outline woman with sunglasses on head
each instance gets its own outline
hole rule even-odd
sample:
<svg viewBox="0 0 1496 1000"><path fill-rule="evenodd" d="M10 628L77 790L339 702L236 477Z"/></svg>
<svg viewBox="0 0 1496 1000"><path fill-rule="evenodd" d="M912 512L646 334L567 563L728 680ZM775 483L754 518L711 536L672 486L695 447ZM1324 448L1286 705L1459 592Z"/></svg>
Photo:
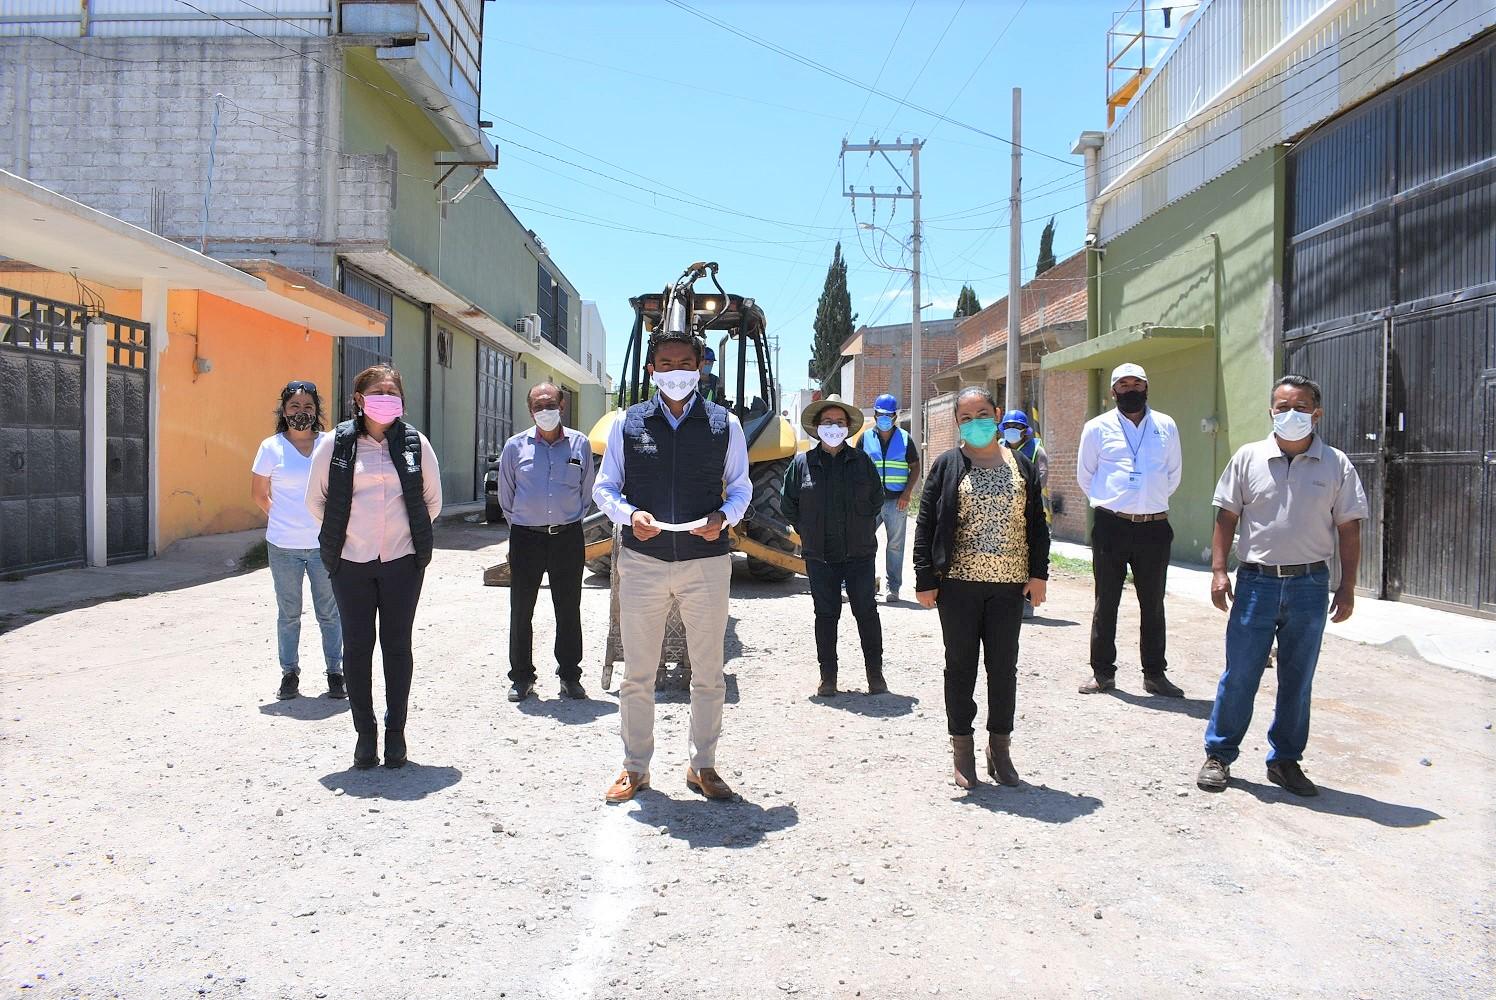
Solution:
<svg viewBox="0 0 1496 1000"><path fill-rule="evenodd" d="M313 607L321 634L330 698L346 698L342 669L342 634L339 616L328 573L319 556L318 525L305 507L305 494L315 445L331 435L323 429L323 405L315 383L294 379L281 390L275 434L262 441L252 467L252 499L267 516L266 547L278 608L277 639L282 678L277 697L283 700L299 696L299 646L303 600L303 576L310 582Z"/></svg>
<svg viewBox="0 0 1496 1000"><path fill-rule="evenodd" d="M381 650L387 707L385 718L385 767L398 768L407 762L405 727L413 667L412 628L425 570L432 555L432 522L442 507L440 469L428 439L403 419L403 382L396 368L377 364L361 372L354 381L355 418L342 423L315 449L305 506L320 523L321 558L329 571L345 631L345 667L351 711L357 735L353 765L361 770L378 764L378 744L372 692L372 657L377 635Z"/></svg>
<svg viewBox="0 0 1496 1000"><path fill-rule="evenodd" d="M980 653L988 678L986 763L989 774L1003 786L1021 783L1009 753L1014 722L1019 635L1026 596L1037 609L1046 597L1050 540L1036 469L1023 455L1003 446L998 431L995 397L984 387L967 387L957 396L956 417L962 443L940 456L930 470L921 498L914 551L917 599L924 608L938 607L945 650L944 688L955 783L965 790L978 784L974 754L975 691Z"/></svg>

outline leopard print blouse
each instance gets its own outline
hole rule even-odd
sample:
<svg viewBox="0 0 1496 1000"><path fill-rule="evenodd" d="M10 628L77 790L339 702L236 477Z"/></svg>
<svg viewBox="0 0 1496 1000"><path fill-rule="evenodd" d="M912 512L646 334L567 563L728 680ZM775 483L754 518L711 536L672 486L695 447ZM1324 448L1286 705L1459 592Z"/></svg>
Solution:
<svg viewBox="0 0 1496 1000"><path fill-rule="evenodd" d="M1001 466L989 469L973 464L958 487L958 511L954 549L948 573L949 578L970 582L1025 584L1028 580L1028 552L1025 509L1026 495L1025 484L1013 458L1005 449Z"/></svg>

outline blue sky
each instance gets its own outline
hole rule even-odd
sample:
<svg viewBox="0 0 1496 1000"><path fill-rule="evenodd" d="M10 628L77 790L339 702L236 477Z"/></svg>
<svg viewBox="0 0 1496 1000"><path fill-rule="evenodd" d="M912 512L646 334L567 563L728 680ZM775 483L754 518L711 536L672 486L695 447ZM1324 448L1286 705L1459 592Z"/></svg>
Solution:
<svg viewBox="0 0 1496 1000"><path fill-rule="evenodd" d="M859 242L848 201L841 196L840 142L918 136L929 141L921 156L926 318L949 317L962 281L971 281L984 306L1007 294L1009 147L1004 143L898 105L756 45L660 0L591 3L531 0L487 6L482 105L494 120L501 160L490 178L586 298L597 302L609 334L609 370L616 378L632 317L628 296L662 287L694 259L717 259L727 289L757 298L781 344L781 382L786 393L804 387L817 297L837 238L850 264L849 287L859 322L908 320L911 302L905 275L881 268L869 256L896 263L910 234L909 202L878 203L876 221L893 235ZM687 2L713 16L855 79L1000 136L1011 135L1011 87L1024 88L1023 146L1024 156L1024 278L1031 277L1040 231L1051 214L1057 215L1056 253L1062 258L1083 241L1082 172L1069 150L1081 130L1104 128L1105 37L1114 4L1077 0L869 0L865 2ZM889 189L900 183L887 164L849 153L846 182ZM869 222L872 205L859 202L858 219Z"/></svg>

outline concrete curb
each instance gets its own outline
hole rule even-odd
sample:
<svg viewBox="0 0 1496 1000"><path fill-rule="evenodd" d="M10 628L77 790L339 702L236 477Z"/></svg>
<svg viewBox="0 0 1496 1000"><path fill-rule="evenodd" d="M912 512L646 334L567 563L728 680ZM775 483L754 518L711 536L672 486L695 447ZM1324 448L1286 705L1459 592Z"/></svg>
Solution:
<svg viewBox="0 0 1496 1000"><path fill-rule="evenodd" d="M1496 622L1401 602L1360 599L1351 618L1344 623L1327 625L1327 633L1362 644L1385 647L1432 664L1496 680ZM1209 604L1210 571L1199 566L1174 562L1170 564L1167 594ZM1092 562L1090 546L1054 540L1052 553L1088 563Z"/></svg>

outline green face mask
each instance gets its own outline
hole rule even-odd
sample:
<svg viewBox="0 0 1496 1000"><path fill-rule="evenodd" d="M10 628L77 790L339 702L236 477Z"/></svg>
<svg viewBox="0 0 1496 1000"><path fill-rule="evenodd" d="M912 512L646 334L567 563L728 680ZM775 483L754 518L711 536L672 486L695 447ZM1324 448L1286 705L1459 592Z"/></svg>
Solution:
<svg viewBox="0 0 1496 1000"><path fill-rule="evenodd" d="M960 425L960 433L963 441L977 448L984 448L990 445L997 434L997 426L995 418L979 418Z"/></svg>

